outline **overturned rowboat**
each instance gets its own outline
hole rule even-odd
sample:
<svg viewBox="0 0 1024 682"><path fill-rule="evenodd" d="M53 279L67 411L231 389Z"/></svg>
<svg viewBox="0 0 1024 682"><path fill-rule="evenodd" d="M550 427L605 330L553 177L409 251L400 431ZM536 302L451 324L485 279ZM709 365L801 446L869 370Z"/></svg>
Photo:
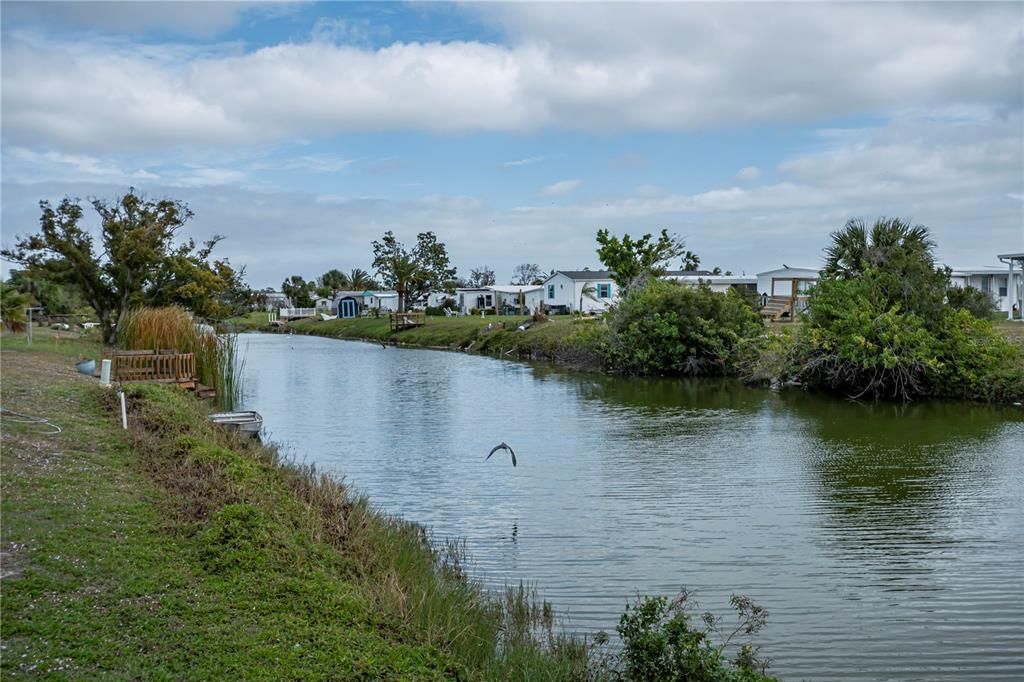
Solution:
<svg viewBox="0 0 1024 682"><path fill-rule="evenodd" d="M230 431L234 431L252 437L259 437L260 431L262 427L263 419L259 413L254 411L234 411L232 412L224 412L209 414L209 418L212 423L220 425Z"/></svg>

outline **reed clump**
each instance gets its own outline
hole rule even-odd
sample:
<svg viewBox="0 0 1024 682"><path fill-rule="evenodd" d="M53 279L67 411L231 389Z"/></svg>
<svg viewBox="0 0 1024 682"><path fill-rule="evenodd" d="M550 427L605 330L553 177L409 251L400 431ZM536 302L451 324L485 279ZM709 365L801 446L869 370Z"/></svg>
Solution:
<svg viewBox="0 0 1024 682"><path fill-rule="evenodd" d="M197 380L201 383L215 388L218 407L227 410L233 409L240 399L241 389L240 378L242 367L238 353L237 334L217 334L213 328L197 322L189 312L178 306L161 307L141 307L128 311L118 325L118 345L124 350L175 350L180 353L193 353L195 357Z"/></svg>

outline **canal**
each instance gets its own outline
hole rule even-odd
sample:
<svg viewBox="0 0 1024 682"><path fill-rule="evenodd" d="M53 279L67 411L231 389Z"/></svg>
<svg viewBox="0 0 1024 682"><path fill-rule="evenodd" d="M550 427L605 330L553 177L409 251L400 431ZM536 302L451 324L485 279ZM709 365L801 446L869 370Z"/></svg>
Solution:
<svg viewBox="0 0 1024 682"><path fill-rule="evenodd" d="M344 477L383 509L429 526L436 536L465 539L477 574L491 586L528 581L560 610L570 631L612 631L625 604L638 593L675 594L682 586L695 591L702 607L725 614L730 593L747 594L770 611L768 627L757 641L772 660L771 672L791 680L903 680L1022 679L1024 666L1024 413L1019 407L999 409L964 404L864 405L801 394L749 389L730 382L645 380L606 377L469 355L300 336L252 334L239 337L244 354L244 408L261 411L270 437L296 458ZM501 440L516 449L518 467L501 451L485 463L484 456Z"/></svg>

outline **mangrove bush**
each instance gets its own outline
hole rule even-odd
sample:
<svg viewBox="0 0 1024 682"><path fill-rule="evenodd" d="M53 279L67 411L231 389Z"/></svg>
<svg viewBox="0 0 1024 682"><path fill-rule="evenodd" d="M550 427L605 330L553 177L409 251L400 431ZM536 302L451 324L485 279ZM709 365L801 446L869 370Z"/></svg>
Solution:
<svg viewBox="0 0 1024 682"><path fill-rule="evenodd" d="M652 279L641 288L633 288L614 308L608 318L608 333L604 348L607 364L619 371L631 374L666 375L729 375L735 373L739 359L746 348L763 334L764 326L759 314L736 292L730 291L725 294L714 292L706 285L690 286L671 281Z"/></svg>
<svg viewBox="0 0 1024 682"><path fill-rule="evenodd" d="M933 243L925 226L912 226L895 218L877 221L869 232L860 221L850 221L844 229L833 234L822 279L811 292L803 329L796 337L791 375L804 385L857 398L888 398L905 400L926 397L996 400L1018 399L1024 395L1024 372L1020 350L996 331L990 321L972 315L972 303L962 305L950 286L949 271L935 264Z"/></svg>

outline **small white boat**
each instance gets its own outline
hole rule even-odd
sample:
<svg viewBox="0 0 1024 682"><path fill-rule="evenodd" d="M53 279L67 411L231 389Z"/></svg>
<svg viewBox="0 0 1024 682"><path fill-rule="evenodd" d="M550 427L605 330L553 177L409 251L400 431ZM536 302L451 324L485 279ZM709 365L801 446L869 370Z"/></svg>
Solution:
<svg viewBox="0 0 1024 682"><path fill-rule="evenodd" d="M258 437L262 427L263 419L259 413L254 411L236 411L232 412L226 412L214 413L208 416L211 422L222 426L230 431L235 431L253 437Z"/></svg>

